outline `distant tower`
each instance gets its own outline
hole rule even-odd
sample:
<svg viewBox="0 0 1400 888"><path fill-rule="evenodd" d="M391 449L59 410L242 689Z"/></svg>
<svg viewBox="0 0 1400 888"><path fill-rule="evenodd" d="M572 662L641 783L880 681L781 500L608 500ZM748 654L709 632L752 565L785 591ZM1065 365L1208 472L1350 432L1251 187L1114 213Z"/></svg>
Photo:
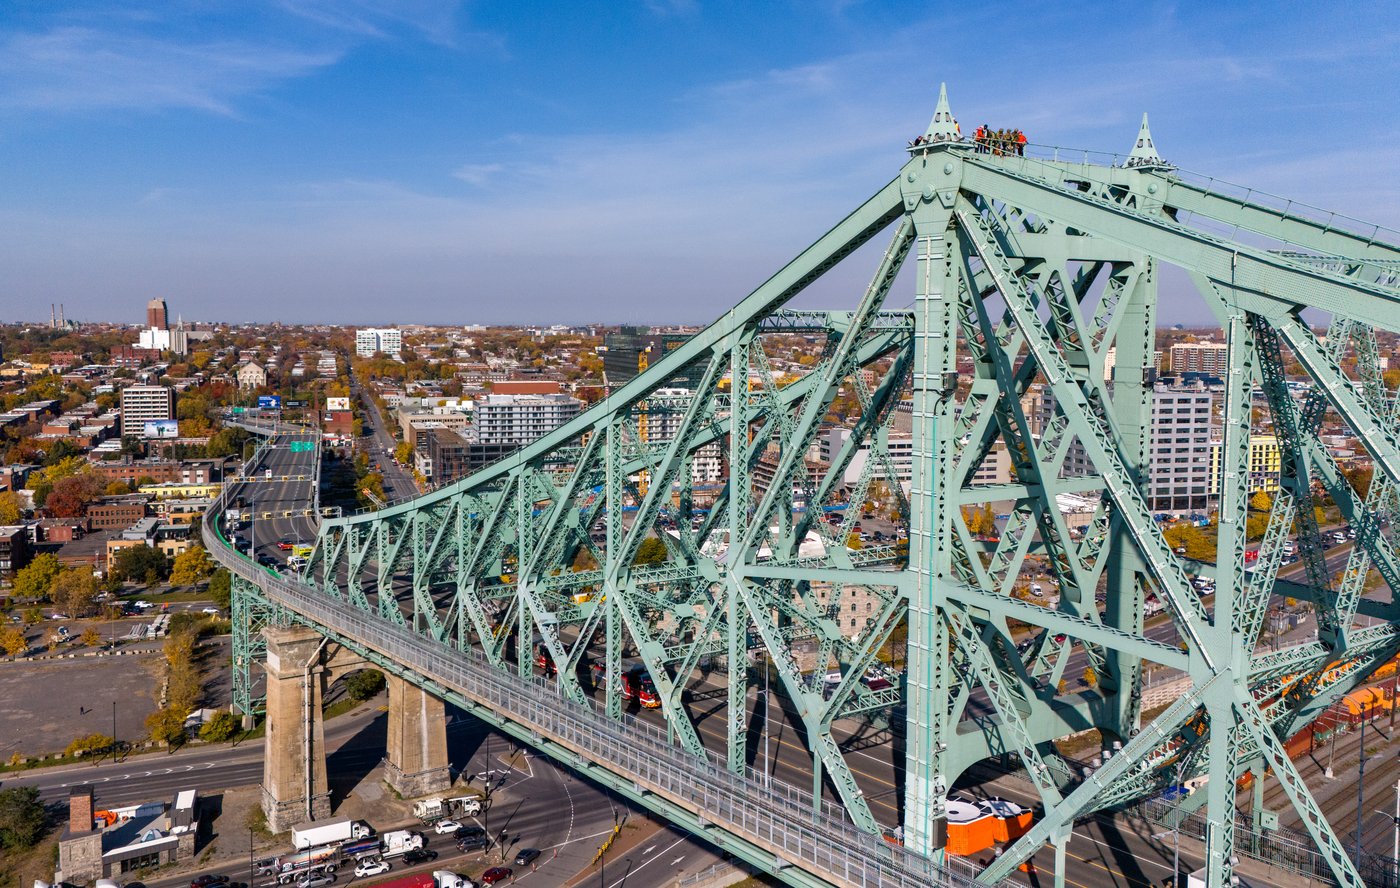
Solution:
<svg viewBox="0 0 1400 888"><path fill-rule="evenodd" d="M66 327L66 320L64 314L64 304L60 303L59 308L58 322L60 327Z"/></svg>
<svg viewBox="0 0 1400 888"><path fill-rule="evenodd" d="M162 330L168 329L167 308L165 301L157 298L149 301L147 307L147 327Z"/></svg>
<svg viewBox="0 0 1400 888"><path fill-rule="evenodd" d="M57 323L55 309L55 304L51 304L51 309L50 328L57 328Z"/></svg>

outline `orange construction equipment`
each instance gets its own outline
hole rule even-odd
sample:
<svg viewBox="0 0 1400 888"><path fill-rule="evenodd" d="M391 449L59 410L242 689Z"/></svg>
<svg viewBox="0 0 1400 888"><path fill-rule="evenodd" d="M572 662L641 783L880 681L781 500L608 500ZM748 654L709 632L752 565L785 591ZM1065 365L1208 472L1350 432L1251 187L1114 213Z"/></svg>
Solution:
<svg viewBox="0 0 1400 888"><path fill-rule="evenodd" d="M1382 712L1387 712L1391 709L1393 704L1387 691L1381 688L1361 688L1346 695L1341 702L1349 715L1359 718L1364 714L1369 717Z"/></svg>

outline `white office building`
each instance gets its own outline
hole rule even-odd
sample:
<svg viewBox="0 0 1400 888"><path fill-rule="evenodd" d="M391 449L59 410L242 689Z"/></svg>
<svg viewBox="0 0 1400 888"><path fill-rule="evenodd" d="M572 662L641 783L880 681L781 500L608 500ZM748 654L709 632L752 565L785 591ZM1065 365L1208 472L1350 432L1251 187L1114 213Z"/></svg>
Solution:
<svg viewBox="0 0 1400 888"><path fill-rule="evenodd" d="M120 398L121 432L123 436L143 437L145 424L150 421L175 419L175 399L173 390L169 387L157 385L133 385L122 389Z"/></svg>
<svg viewBox="0 0 1400 888"><path fill-rule="evenodd" d="M548 433L576 416L582 411L583 405L578 399L562 394L491 394L475 401L475 413L473 424L478 442L482 444L525 445Z"/></svg>
<svg viewBox="0 0 1400 888"><path fill-rule="evenodd" d="M372 357L377 353L382 353L395 359L399 358L402 347L401 331L394 328L363 328L356 331L356 354L360 357Z"/></svg>

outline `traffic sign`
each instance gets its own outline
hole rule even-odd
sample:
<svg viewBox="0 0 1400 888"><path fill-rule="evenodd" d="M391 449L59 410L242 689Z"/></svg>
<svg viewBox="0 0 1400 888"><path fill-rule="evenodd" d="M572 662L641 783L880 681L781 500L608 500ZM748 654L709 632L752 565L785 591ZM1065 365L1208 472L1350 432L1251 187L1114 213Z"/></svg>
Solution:
<svg viewBox="0 0 1400 888"><path fill-rule="evenodd" d="M289 448L291 452L312 452L315 448L314 442L308 441L292 441Z"/></svg>

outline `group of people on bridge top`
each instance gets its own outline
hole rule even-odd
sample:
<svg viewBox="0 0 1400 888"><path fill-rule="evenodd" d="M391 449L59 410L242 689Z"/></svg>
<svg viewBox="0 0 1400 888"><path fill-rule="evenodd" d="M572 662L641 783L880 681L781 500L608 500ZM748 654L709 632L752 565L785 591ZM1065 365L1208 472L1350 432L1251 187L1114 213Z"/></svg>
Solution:
<svg viewBox="0 0 1400 888"><path fill-rule="evenodd" d="M974 143L980 153L991 153L998 156L1023 156L1027 140L1024 132L1018 129L1004 129L992 130L988 125L978 126L974 134Z"/></svg>

